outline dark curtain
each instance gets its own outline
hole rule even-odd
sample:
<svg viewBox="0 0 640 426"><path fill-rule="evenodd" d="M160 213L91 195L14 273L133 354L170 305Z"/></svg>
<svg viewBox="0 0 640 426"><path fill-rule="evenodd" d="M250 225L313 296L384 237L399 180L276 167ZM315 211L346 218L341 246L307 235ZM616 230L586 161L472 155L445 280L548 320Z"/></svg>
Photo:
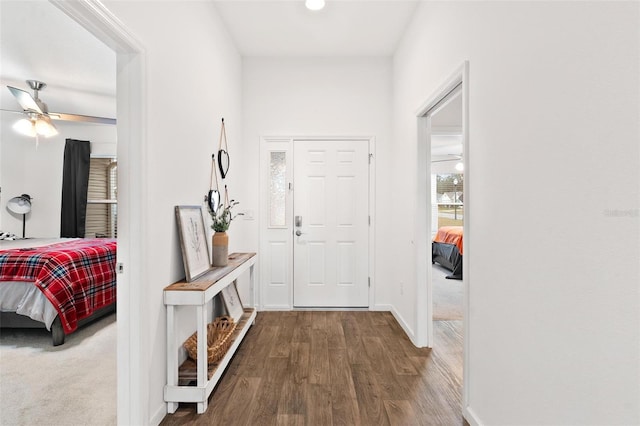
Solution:
<svg viewBox="0 0 640 426"><path fill-rule="evenodd" d="M61 224L61 237L77 237L84 238L85 234L85 229L87 198L89 176L90 160L90 142L72 139L66 139L64 155L62 193Z"/></svg>

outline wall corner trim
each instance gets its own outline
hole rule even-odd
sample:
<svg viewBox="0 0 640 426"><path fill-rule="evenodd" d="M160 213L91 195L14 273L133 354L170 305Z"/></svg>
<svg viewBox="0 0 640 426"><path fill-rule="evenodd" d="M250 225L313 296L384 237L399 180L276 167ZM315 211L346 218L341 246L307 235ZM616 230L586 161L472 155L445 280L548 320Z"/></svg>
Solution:
<svg viewBox="0 0 640 426"><path fill-rule="evenodd" d="M153 426L157 426L160 424L167 414L167 403L162 403L151 417L149 421L149 424Z"/></svg>
<svg viewBox="0 0 640 426"><path fill-rule="evenodd" d="M393 305L388 305L390 311L396 320L403 329L411 341L416 347L420 347L417 342L417 339L415 333L408 324L402 316Z"/></svg>
<svg viewBox="0 0 640 426"><path fill-rule="evenodd" d="M466 405L463 409L463 416L466 421L472 426L483 426L484 424L479 420L477 415L476 414L473 410L473 409Z"/></svg>

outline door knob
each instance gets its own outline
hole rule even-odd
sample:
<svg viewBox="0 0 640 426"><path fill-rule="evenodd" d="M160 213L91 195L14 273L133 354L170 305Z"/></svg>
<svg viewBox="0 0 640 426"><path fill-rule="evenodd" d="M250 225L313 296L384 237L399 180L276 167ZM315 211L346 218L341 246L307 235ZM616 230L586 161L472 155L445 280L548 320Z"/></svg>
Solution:
<svg viewBox="0 0 640 426"><path fill-rule="evenodd" d="M300 230L296 230L295 235L297 236L301 236L303 234Z"/></svg>

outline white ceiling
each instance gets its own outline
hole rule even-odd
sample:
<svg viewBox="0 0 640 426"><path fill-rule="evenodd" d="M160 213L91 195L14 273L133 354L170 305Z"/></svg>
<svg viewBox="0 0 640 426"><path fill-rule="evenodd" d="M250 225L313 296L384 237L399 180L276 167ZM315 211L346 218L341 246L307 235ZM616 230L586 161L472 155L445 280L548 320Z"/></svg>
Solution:
<svg viewBox="0 0 640 426"><path fill-rule="evenodd" d="M461 132L462 124L462 98L461 93L459 93L448 102L432 116L432 126L437 130L451 133L452 132Z"/></svg>
<svg viewBox="0 0 640 426"><path fill-rule="evenodd" d="M115 96L115 78L116 74L115 53L49 2L45 1L18 1L0 0L0 29L1 77L3 81L12 82L21 88L29 89L24 80L34 79L43 81L49 85L41 95L46 98L48 92L60 89Z"/></svg>
<svg viewBox="0 0 640 426"><path fill-rule="evenodd" d="M327 0L325 8L319 11L311 11L305 8L303 0L215 0L214 2L239 50L243 56L379 56L392 56L420 1L413 0Z"/></svg>
<svg viewBox="0 0 640 426"><path fill-rule="evenodd" d="M52 111L92 115L115 116L116 72L115 53L46 0L27 1L21 0L0 0L0 79L2 84L28 89L25 79L34 79L46 82L48 86L40 95ZM313 12L306 9L303 0L208 0L215 4L241 56L317 57L340 56L392 56L421 0L328 0L324 10ZM461 139L452 135L451 129L461 126L461 103L454 100L434 117L434 126L443 128L445 135L433 140L433 159L445 159L453 154L462 155ZM0 109L19 110L18 105L7 89L3 88L0 92ZM13 115L2 113L2 121L15 119ZM88 95L92 100L87 107Z"/></svg>
<svg viewBox="0 0 640 426"><path fill-rule="evenodd" d="M332 56L391 56L409 23L420 0L328 0L325 9L313 12L306 9L302 0L207 0L213 2L242 56L303 56L307 57ZM91 114L110 114L103 111L85 111L80 98L93 95L115 99L116 87L115 75L116 71L115 53L48 1L0 0L0 79L3 85L10 85L29 90L25 80L34 79L47 83L47 88L39 95L49 106L50 111ZM0 109L14 109L18 107L4 88L0 92Z"/></svg>
<svg viewBox="0 0 640 426"><path fill-rule="evenodd" d="M388 56L392 55L419 2L415 0L328 0L325 9L313 12L306 9L303 0L211 0L215 5L242 56ZM0 20L1 79L21 83L23 88L25 79L36 79L47 82L50 88L57 87L110 95L115 95L115 55L112 51L47 1L0 0Z"/></svg>
<svg viewBox="0 0 640 426"><path fill-rule="evenodd" d="M432 127L433 135L431 141L431 156L432 162L437 163L439 172L455 173L455 165L459 162L463 155L462 130L462 118L463 108L461 92L452 98L440 109L432 115Z"/></svg>
<svg viewBox="0 0 640 426"><path fill-rule="evenodd" d="M213 2L242 56L324 57L329 56L392 56L418 5L421 0L328 0L324 10L313 12L306 9L302 0L208 0ZM0 77L3 85L9 84L28 90L25 79L38 79L49 85L41 94L51 111L111 116L115 115L116 71L115 53L46 0L29 1L0 0ZM461 125L461 102L455 100L434 116L434 126L451 129ZM455 137L434 141L434 156L461 153L461 145ZM103 98L113 105L106 110L89 111L86 102L87 94ZM16 102L7 89L0 90L0 109L18 109Z"/></svg>

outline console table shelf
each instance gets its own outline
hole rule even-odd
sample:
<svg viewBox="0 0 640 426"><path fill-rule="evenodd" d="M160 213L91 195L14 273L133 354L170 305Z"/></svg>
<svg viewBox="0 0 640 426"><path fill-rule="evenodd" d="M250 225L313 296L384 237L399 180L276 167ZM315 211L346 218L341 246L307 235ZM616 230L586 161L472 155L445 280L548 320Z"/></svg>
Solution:
<svg viewBox="0 0 640 426"><path fill-rule="evenodd" d="M200 415L206 411L209 397L254 320L257 312L254 308L245 308L233 334L230 348L219 362L208 366L206 341L207 319L206 305L221 291L244 273L249 271L251 292L255 287L254 267L257 257L255 253L234 253L229 256L228 266L211 268L208 272L191 282L180 281L172 284L164 289L164 301L167 311L167 384L164 389L164 396L169 414L177 410L179 402L197 403L197 411ZM178 352L183 342L178 342L176 331L176 319L175 310L177 306L195 306L197 322L197 362L188 358L179 366Z"/></svg>
<svg viewBox="0 0 640 426"><path fill-rule="evenodd" d="M225 356L219 361L208 366L208 379L211 380L215 376L221 376L229 363L230 359L255 319L256 311L252 308L244 309L244 313L232 335L232 342L229 350ZM178 382L179 386L195 386L197 379L197 367L196 363L193 359L189 358L179 367L178 378Z"/></svg>

